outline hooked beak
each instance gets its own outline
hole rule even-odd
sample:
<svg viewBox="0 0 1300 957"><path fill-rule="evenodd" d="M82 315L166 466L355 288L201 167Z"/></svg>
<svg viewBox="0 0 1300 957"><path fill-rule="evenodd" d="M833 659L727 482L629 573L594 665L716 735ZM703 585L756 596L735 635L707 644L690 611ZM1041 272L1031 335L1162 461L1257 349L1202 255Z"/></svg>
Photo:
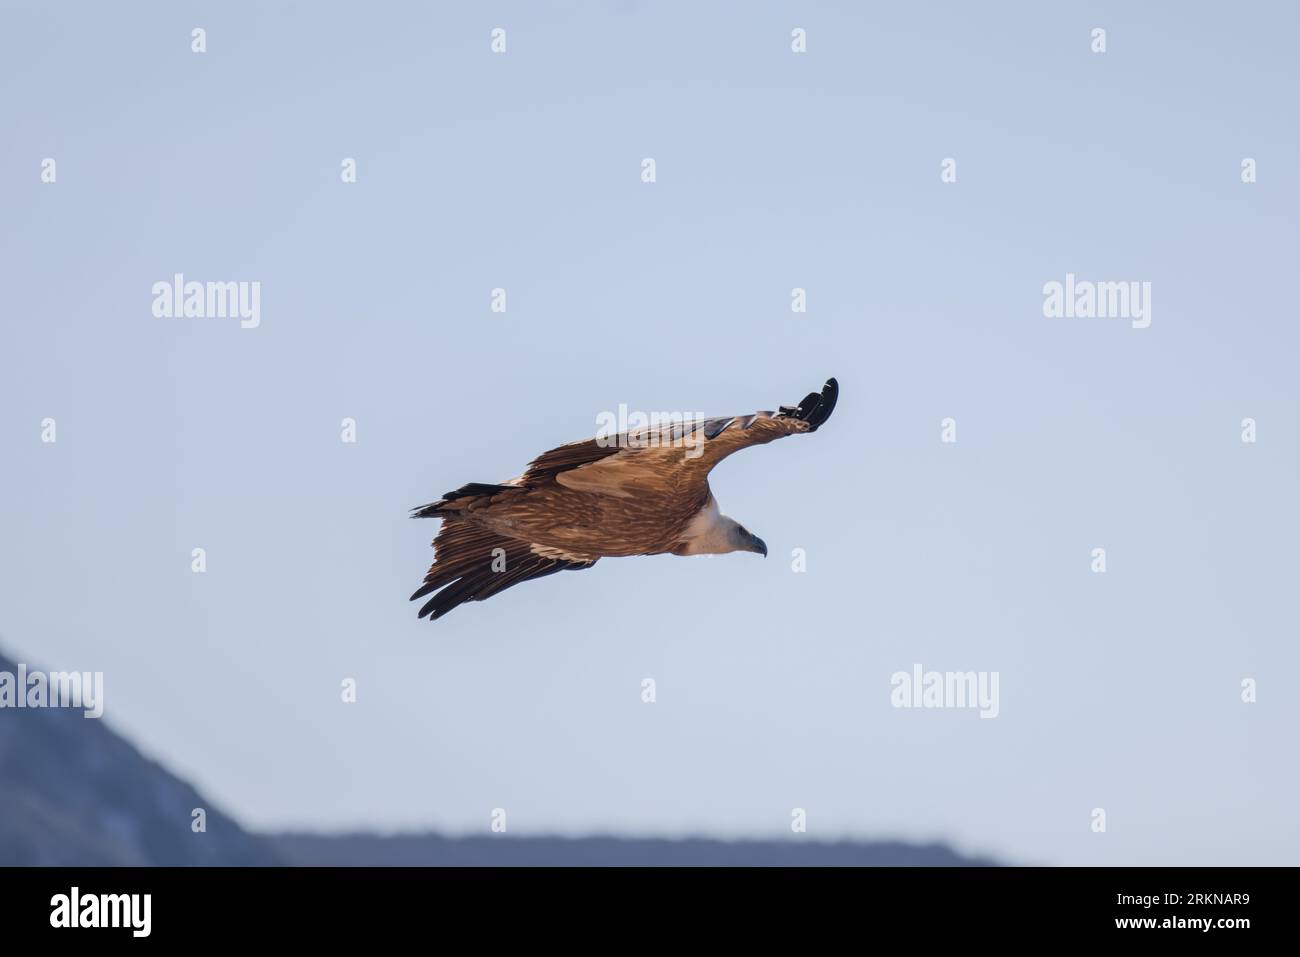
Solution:
<svg viewBox="0 0 1300 957"><path fill-rule="evenodd" d="M760 538L751 535L751 546L750 550L760 554L764 557L767 557L768 552L766 544Z"/></svg>

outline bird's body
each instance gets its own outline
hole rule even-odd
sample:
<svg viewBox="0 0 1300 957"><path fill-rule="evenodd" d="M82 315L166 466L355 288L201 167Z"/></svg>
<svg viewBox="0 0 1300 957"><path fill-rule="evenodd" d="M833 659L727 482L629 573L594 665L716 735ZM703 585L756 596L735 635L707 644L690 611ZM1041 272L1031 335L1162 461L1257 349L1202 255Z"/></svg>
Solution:
<svg viewBox="0 0 1300 957"><path fill-rule="evenodd" d="M524 488L507 491L494 496L489 508L470 513L474 521L501 534L521 538L538 545L571 555L595 558L657 554L669 551L679 541L699 507L687 514L694 503L662 492L651 492L630 500L616 499L592 492L566 490L563 494Z"/></svg>
<svg viewBox="0 0 1300 957"><path fill-rule="evenodd" d="M537 457L521 477L502 484L471 483L414 512L414 517L438 517L444 524L435 540L436 560L411 600L433 595L419 613L436 619L465 601L483 600L519 582L568 569L588 568L602 557L665 554L686 555L752 551L767 555L763 542L720 511L708 484L708 472L723 458L740 449L789 435L815 431L830 415L838 394L838 384L831 378L820 393L810 393L799 406L745 416L688 422L566 444Z"/></svg>

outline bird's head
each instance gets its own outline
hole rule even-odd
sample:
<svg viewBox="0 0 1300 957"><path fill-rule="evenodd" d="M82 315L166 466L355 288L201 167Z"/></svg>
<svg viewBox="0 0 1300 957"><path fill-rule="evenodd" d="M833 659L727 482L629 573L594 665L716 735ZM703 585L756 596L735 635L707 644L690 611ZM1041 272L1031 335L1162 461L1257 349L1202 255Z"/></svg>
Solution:
<svg viewBox="0 0 1300 957"><path fill-rule="evenodd" d="M767 547L763 540L750 532L742 525L729 519L733 527L730 530L730 541L734 551L746 551L760 554L765 557L767 556Z"/></svg>
<svg viewBox="0 0 1300 957"><path fill-rule="evenodd" d="M706 521L693 530L693 534L672 550L675 555L717 555L740 551L754 552L766 556L767 548L764 542L730 517L719 514L715 508L707 510L702 514Z"/></svg>

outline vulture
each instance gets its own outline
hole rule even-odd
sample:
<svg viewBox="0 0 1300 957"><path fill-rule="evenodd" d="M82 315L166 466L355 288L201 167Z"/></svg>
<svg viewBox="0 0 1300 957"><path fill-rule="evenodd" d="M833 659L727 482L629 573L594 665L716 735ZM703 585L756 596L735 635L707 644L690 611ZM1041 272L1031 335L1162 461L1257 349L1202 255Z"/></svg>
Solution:
<svg viewBox="0 0 1300 957"><path fill-rule="evenodd" d="M798 405L739 416L679 421L562 445L537 457L520 477L500 484L470 483L412 511L412 518L439 518L443 523L433 543L436 559L410 600L427 598L418 615L435 621L464 602L485 600L517 584L567 570L588 569L603 557L665 554L682 555L719 554L742 551L767 555L766 543L732 518L722 514L707 481L710 470L721 460L739 450L791 435L815 432L831 415L838 397L838 381L830 377L820 392L809 393Z"/></svg>

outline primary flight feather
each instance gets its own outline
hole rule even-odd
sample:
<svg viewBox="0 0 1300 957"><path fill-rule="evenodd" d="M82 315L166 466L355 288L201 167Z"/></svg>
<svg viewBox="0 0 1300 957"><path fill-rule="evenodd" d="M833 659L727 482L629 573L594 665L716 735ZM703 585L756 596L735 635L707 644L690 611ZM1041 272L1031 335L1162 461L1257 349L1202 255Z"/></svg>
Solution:
<svg viewBox="0 0 1300 957"><path fill-rule="evenodd" d="M434 621L464 602L484 600L516 584L565 570L589 568L602 557L663 554L688 555L749 551L767 555L766 544L734 520L721 514L708 484L708 474L719 461L738 450L791 435L816 431L830 416L838 397L838 383L831 377L820 391L811 393L797 406L739 416L690 421L570 443L546 452L533 461L522 476L501 484L470 483L412 511L415 518L440 518L443 524L433 543L436 559L411 601L431 595L418 614Z"/></svg>

